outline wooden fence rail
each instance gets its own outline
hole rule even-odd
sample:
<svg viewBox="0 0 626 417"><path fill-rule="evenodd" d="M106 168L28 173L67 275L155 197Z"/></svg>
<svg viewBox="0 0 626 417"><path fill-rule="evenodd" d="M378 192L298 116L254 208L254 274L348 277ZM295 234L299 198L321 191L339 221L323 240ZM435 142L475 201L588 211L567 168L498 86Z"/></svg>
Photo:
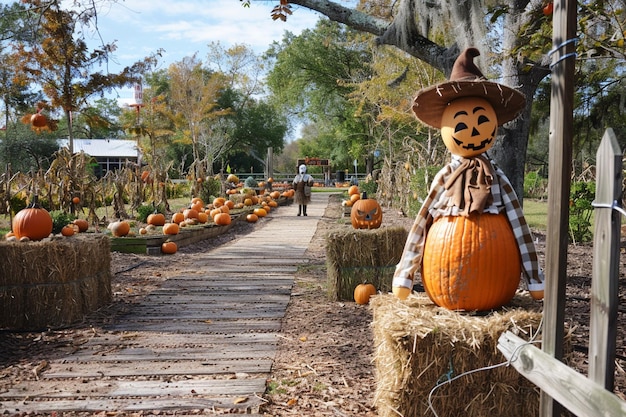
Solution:
<svg viewBox="0 0 626 417"><path fill-rule="evenodd" d="M622 153L612 129L607 129L598 150L596 164L596 187L594 245L594 254L591 291L591 308L589 354L589 376L587 377L571 369L558 360L509 332L504 333L499 339L498 348L518 372L538 386L541 390L577 416L593 417L602 416L626 416L626 403L613 393L615 365L616 335L618 312L618 296L620 221L622 185Z"/></svg>

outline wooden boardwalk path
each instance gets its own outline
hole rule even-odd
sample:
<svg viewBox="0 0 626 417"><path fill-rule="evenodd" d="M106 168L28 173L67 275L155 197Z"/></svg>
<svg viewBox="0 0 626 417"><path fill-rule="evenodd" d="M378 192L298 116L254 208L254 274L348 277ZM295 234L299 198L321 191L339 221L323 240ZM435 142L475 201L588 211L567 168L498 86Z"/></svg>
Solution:
<svg viewBox="0 0 626 417"><path fill-rule="evenodd" d="M284 206L275 210L265 222L248 235L204 253L198 253L192 270L179 270L121 319L112 324L68 355L51 359L35 381L25 381L0 394L0 415L47 412L157 412L162 415L245 413L249 415L258 413L276 352L281 323L290 298L295 273L299 264L308 262L304 254L328 202L328 193L315 193L306 217L296 217L297 206Z"/></svg>

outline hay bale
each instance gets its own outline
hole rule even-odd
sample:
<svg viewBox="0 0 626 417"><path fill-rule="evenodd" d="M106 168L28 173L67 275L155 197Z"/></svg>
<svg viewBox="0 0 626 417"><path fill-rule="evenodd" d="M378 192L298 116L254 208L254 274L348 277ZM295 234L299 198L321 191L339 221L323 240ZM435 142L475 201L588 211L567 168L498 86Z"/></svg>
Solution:
<svg viewBox="0 0 626 417"><path fill-rule="evenodd" d="M36 242L21 243L0 241L0 329L21 330L38 330L66 326L80 320L87 314L111 301L110 241L107 236L90 234L76 236L69 238L54 238Z"/></svg>
<svg viewBox="0 0 626 417"><path fill-rule="evenodd" d="M475 315L451 311L434 305L426 294L420 293L402 302L390 294L377 295L370 300L373 316L377 386L375 402L380 417L419 417L436 415L440 417L470 416L475 417L491 416L524 417L538 415L539 390L511 366L499 366L492 369L476 370L507 362L497 348L498 338L505 331L510 330L529 340L535 336L541 320L541 312L528 297L516 296L507 308L484 315ZM431 402L433 408L429 410L429 393L433 390ZM453 381L449 379L468 372L472 372Z"/></svg>
<svg viewBox="0 0 626 417"><path fill-rule="evenodd" d="M326 237L326 258L330 297L337 300L353 300L354 289L357 285L366 281L374 285L379 291L386 292L391 291L391 282L395 266L399 262L408 234L407 230L402 227L382 227L378 229L367 230L363 229L351 229L328 233Z"/></svg>

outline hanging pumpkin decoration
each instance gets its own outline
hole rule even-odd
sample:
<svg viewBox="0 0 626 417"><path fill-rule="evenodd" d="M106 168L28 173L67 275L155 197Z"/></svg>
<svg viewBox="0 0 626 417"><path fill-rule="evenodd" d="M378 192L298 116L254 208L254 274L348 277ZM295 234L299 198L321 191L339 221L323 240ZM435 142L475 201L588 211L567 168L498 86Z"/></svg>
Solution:
<svg viewBox="0 0 626 417"><path fill-rule="evenodd" d="M47 121L46 117L42 114L40 113L41 109L39 109L36 113L31 116L30 121L32 125L33 126L37 128L42 128L46 126L47 125Z"/></svg>
<svg viewBox="0 0 626 417"><path fill-rule="evenodd" d="M354 229L374 229L379 228L382 222L382 208L376 200L367 198L367 193L363 192L362 197L354 202L351 211L351 222Z"/></svg>
<svg viewBox="0 0 626 417"><path fill-rule="evenodd" d="M354 299L356 303L361 305L368 304L371 296L377 293L376 289L374 285L370 283L363 283L356 286L354 292Z"/></svg>
<svg viewBox="0 0 626 417"><path fill-rule="evenodd" d="M37 195L35 195L30 205L17 213L13 219L12 224L12 230L18 240L23 238L27 238L33 241L37 241L46 238L52 233L53 227L53 221L50 213L39 204Z"/></svg>
<svg viewBox="0 0 626 417"><path fill-rule="evenodd" d="M425 291L433 302L439 306L452 310L483 311L498 308L508 303L516 293L522 276L532 298L543 299L543 273L540 269L532 235L521 210L521 205L508 178L485 154L495 143L498 127L516 118L525 107L525 98L519 91L507 86L487 81L473 61L480 52L474 48L469 48L462 53L454 64L449 81L423 89L415 97L412 109L419 120L432 127L440 129L443 142L452 155L450 163L440 170L432 182L429 194L419 211L394 274L392 290L402 300L411 293L415 274L420 273Z"/></svg>

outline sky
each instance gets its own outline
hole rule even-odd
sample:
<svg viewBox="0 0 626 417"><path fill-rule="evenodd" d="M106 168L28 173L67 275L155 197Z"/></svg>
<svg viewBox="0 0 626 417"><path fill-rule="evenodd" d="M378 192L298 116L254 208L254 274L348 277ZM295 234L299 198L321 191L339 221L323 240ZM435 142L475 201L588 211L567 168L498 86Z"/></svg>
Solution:
<svg viewBox="0 0 626 417"><path fill-rule="evenodd" d="M204 60L208 51L207 44L219 41L225 49L238 44L245 44L259 54L266 51L272 42L282 40L285 30L298 35L302 30L314 27L321 15L308 9L293 5L293 13L285 22L272 20L270 13L278 1L252 0L250 8L244 8L239 0L118 0L117 2L99 1L98 27L104 43L115 43L117 47L114 57L114 62L109 64L109 71L118 72L123 68L152 54L160 48L165 50L160 61L160 67L165 68L170 64L198 52L197 57ZM121 104L134 102L134 93L132 88L116 91ZM93 38L94 47L98 39Z"/></svg>

